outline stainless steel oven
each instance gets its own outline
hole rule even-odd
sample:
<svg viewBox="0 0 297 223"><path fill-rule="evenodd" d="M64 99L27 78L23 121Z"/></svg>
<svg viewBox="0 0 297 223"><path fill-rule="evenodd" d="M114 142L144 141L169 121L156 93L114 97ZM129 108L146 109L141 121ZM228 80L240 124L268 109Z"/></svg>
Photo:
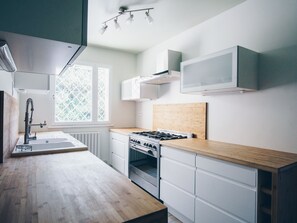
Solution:
<svg viewBox="0 0 297 223"><path fill-rule="evenodd" d="M160 198L160 141L164 140L180 139L192 137L192 133L184 133L162 130L157 131L137 132L130 134L129 147L129 176L130 180L144 189L158 199Z"/></svg>
<svg viewBox="0 0 297 223"><path fill-rule="evenodd" d="M134 136L130 136L129 147L129 178L135 183L144 189L148 192L155 197L159 199L159 188L160 170L159 165L160 167L160 147L158 142L152 142L152 140L148 140L140 137Z"/></svg>

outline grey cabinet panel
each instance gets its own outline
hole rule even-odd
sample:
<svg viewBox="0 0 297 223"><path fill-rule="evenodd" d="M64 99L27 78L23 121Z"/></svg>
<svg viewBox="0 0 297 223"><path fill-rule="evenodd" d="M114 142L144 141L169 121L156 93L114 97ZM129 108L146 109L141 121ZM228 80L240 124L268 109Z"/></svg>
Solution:
<svg viewBox="0 0 297 223"><path fill-rule="evenodd" d="M87 0L32 0L28 1L10 0L5 2L5 4L1 4L0 23L0 30L3 31L21 34L54 40L82 45L86 45L87 41L86 29L87 23Z"/></svg>

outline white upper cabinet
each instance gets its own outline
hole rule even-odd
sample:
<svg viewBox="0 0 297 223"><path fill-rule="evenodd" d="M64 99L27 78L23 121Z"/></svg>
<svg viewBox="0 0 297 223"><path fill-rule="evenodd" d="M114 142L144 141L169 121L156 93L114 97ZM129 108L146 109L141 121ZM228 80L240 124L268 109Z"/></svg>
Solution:
<svg viewBox="0 0 297 223"><path fill-rule="evenodd" d="M252 91L257 90L257 61L258 55L257 53L239 46L237 46L209 55L185 61L181 63L181 93L208 94L222 92L245 91Z"/></svg>
<svg viewBox="0 0 297 223"><path fill-rule="evenodd" d="M158 96L158 87L157 85L153 85L141 83L142 78L138 75L137 77L123 81L121 85L121 99L123 100L127 100L136 101L141 100L156 99Z"/></svg>

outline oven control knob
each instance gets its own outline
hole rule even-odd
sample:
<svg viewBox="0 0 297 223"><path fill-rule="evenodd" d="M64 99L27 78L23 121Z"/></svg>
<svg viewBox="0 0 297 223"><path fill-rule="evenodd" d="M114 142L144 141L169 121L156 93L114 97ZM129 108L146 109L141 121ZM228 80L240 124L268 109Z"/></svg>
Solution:
<svg viewBox="0 0 297 223"><path fill-rule="evenodd" d="M138 144L140 144L140 141L137 141Z"/></svg>
<svg viewBox="0 0 297 223"><path fill-rule="evenodd" d="M157 150L157 147L154 145L152 148L156 150Z"/></svg>
<svg viewBox="0 0 297 223"><path fill-rule="evenodd" d="M152 147L152 144L149 144L149 147Z"/></svg>

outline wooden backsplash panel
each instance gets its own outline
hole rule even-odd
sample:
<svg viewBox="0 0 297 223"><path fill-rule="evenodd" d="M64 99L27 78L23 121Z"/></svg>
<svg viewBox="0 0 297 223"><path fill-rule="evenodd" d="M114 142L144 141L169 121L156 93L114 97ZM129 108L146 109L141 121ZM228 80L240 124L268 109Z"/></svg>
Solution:
<svg viewBox="0 0 297 223"><path fill-rule="evenodd" d="M19 109L17 100L13 97L2 91L0 91L0 127L1 131L0 140L0 164L4 160L9 157L17 141L18 137L18 125Z"/></svg>
<svg viewBox="0 0 297 223"><path fill-rule="evenodd" d="M201 139L206 139L206 117L207 103L190 103L188 104L155 104L153 107L153 129L164 129L177 131L184 132L190 132L194 134L194 137Z"/></svg>

